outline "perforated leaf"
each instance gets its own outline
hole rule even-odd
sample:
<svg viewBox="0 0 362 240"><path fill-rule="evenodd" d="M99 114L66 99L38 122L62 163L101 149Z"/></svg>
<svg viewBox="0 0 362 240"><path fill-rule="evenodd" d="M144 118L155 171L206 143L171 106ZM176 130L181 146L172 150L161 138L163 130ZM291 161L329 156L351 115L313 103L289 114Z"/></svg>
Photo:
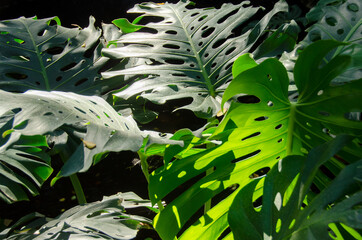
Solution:
<svg viewBox="0 0 362 240"><path fill-rule="evenodd" d="M10 133L9 139L0 149L1 150L6 149L19 139L20 135L43 135L54 131L63 126L68 126L67 133L76 138L78 142L82 141L76 151L65 164L61 172L61 176L68 176L79 171L85 171L92 165L93 157L100 153L126 150L137 151L141 146L143 142L143 136L136 123L131 117L125 117L121 116L107 103L102 98L94 96L89 97L80 95L74 93L56 92L49 92L32 90L22 94L17 94L0 91L0 118L11 111L15 113L13 118L9 119L10 123L7 129L3 129L1 134Z"/></svg>
<svg viewBox="0 0 362 240"><path fill-rule="evenodd" d="M360 239L361 221L362 213L361 209L362 199L361 183L362 177L362 160L346 166L326 188L305 205L306 194L310 192L310 187L319 167L340 150L347 142L348 138L344 136L337 136L337 138L310 151L307 157L295 156L289 156L279 161L267 175L265 179L263 196L261 209L256 210L253 205L253 193L259 180L250 183L237 194L230 208L229 217L230 226L233 232L234 239L248 239L252 240L261 239L337 239Z"/></svg>
<svg viewBox="0 0 362 240"><path fill-rule="evenodd" d="M30 89L50 91L68 91L91 95L103 93L120 86L118 81L110 79L106 81L101 79L100 70L107 70L106 65L109 59L101 56L101 50L107 42L120 36L116 27L108 25L103 25L104 33L102 37L102 31L94 26L95 19L92 17L88 18L90 22L88 27L84 29L62 27L58 18L37 19L21 17L17 19L0 21L0 89L16 92L24 92Z"/></svg>
<svg viewBox="0 0 362 240"><path fill-rule="evenodd" d="M6 229L0 233L0 237L8 239L47 239L51 238L64 239L120 239L118 240L134 239L141 228L150 228L151 220L144 217L127 213L127 211L136 210L142 207L146 207L150 208L150 201L142 199L132 192L126 192L107 197L104 197L102 201L95 202L72 208L62 214L54 219L47 218L38 214L29 215L20 220L11 228ZM17 228L26 229L23 231L16 230Z"/></svg>
<svg viewBox="0 0 362 240"><path fill-rule="evenodd" d="M353 56L353 60L348 70L332 81L337 82L343 82L350 81L354 79L362 77L362 6L361 1L356 0L338 1L324 0L319 2L306 16L308 24L312 24L307 30L307 35L298 45L295 51L285 54L281 59L284 63L288 63L290 65L289 69L292 70L299 51L315 41L331 39L339 41L348 42L355 45L341 46L331 51L325 58L329 60L334 56L344 51L349 52L354 52Z"/></svg>
<svg viewBox="0 0 362 240"><path fill-rule="evenodd" d="M140 31L123 35L117 40L118 48L104 49L104 55L114 58L126 58L135 59L133 66L123 70L106 72L101 75L106 78L125 75L136 79L131 85L114 95L119 98L128 100L132 102L132 110L136 118L142 119L143 115L139 117L137 113L142 111L138 110L136 99L140 97L158 104L163 104L168 100L186 98L192 98L192 103L181 108L189 109L195 112L199 117L208 117L215 116L220 109L221 97L228 83L231 79L231 67L234 60L243 53L252 51L260 45L258 41L268 27L269 21L276 13L287 10L287 4L282 1L277 3L271 11L258 18L261 8L250 7L246 1L237 5L225 4L219 9L208 8L204 9L187 9L191 5L191 1L181 1L176 4L167 3L163 4L147 3L138 4L128 12L135 13L141 13L143 18L151 17L151 22L145 25ZM295 40L292 33L285 38L281 38L280 44L272 45L264 45L263 52L276 54L284 50L293 48ZM290 32L291 28L280 29L280 36L285 30ZM255 16L259 20L251 24L247 24L253 21ZM117 25L121 25L122 21L117 21ZM157 18L163 19L157 22ZM259 52L260 57L264 54ZM128 23L124 28L128 28Z"/></svg>
<svg viewBox="0 0 362 240"><path fill-rule="evenodd" d="M0 149L0 198L8 203L29 199L27 193L28 192L33 195L39 194L38 193L37 187L40 187L50 175L53 171L49 164L50 160L48 156L43 151L45 147L48 147L45 137L41 136L22 136L18 141L14 143L11 149ZM0 146L5 142L6 138L0 138ZM6 126L3 126L0 130L1 133Z"/></svg>
<svg viewBox="0 0 362 240"><path fill-rule="evenodd" d="M286 70L277 59L268 59L258 64L247 54L240 57L233 66L233 73L235 77L225 92L223 102L235 97L240 102L232 102L227 114L216 129L211 139L222 141L222 144L208 149L202 149L196 153L180 159L176 155L172 162L152 173L149 186L150 198L154 203L163 199L171 199L167 206L154 219L155 227L163 239L172 239L178 234L180 239L195 239L199 238L214 239L220 236L227 238L232 237L228 230L228 217L229 208L236 194L255 178L265 175L279 160L290 154L304 155L314 147L332 139L336 134L345 133L361 136L362 130L362 122L347 119L346 113L362 110L362 104L360 100L362 81L356 80L344 85L330 85L331 80L343 72L349 62L350 56L337 56L328 63L321 66L323 57L331 50L343 44L333 41L321 41L310 46L302 52L295 66L294 73L300 96L297 102L290 102L288 98L288 89L289 81ZM325 165L331 174L337 175L347 162L354 162L362 158L362 152L359 146L361 141L357 139L342 150L338 155ZM318 172L315 183L316 187L321 190L331 181L324 172ZM260 182L254 195L253 201L262 195L262 182ZM198 211L211 200L211 209L202 214ZM178 186L188 186L181 193L177 192Z"/></svg>

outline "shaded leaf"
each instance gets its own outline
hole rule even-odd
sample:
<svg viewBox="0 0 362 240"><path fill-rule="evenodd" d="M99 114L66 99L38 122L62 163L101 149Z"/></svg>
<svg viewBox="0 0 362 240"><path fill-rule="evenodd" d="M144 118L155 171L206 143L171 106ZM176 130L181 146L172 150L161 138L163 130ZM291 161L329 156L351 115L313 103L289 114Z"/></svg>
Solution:
<svg viewBox="0 0 362 240"><path fill-rule="evenodd" d="M261 209L257 210L253 206L252 195L259 180L256 180L248 185L237 194L231 206L228 219L235 239L263 239L267 238L274 239L332 239L333 235L342 234L342 240L354 236L356 240L362 236L357 233L345 227L342 233L335 227L332 234L329 226L342 224L353 228L357 230L361 230L361 201L362 197L361 184L362 175L360 170L362 166L362 159L344 168L331 183L306 206L304 204L306 196L320 166L339 151L351 138L344 136L339 136L332 140L311 150L307 157L295 156L289 156L279 161L267 175L264 185L264 191ZM297 179L296 183L292 182Z"/></svg>
<svg viewBox="0 0 362 240"><path fill-rule="evenodd" d="M94 26L95 18L89 17L90 24L86 29L66 28L61 26L58 18L37 19L21 17L17 19L0 21L0 89L16 92L24 92L30 89L52 91L52 90L77 92L82 94L99 95L120 86L119 81L109 80L102 80L99 71L106 70L109 63L109 59L101 56L101 50L107 42L119 37L120 35L116 27L109 25L103 25L104 33L102 37L102 31ZM57 24L51 24L57 19Z"/></svg>
<svg viewBox="0 0 362 240"><path fill-rule="evenodd" d="M151 220L141 216L128 214L127 211L136 208L146 207L151 208L150 201L142 199L132 192L120 193L108 197L104 197L102 201L86 204L81 206L77 206L68 210L53 220L38 214L32 214L20 220L11 227L1 232L0 236L10 239L47 239L51 238L64 239L134 239L139 229L150 227ZM22 227L26 231L19 231Z"/></svg>

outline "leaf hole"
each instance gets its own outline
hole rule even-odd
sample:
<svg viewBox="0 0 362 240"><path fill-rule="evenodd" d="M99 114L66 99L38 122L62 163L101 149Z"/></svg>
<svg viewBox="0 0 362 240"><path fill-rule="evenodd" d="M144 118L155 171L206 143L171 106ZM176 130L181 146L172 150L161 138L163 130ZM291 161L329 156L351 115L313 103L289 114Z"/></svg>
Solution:
<svg viewBox="0 0 362 240"><path fill-rule="evenodd" d="M223 200L227 198L229 196L239 188L239 184L233 184L223 190L212 198L211 203L211 208L215 206Z"/></svg>
<svg viewBox="0 0 362 240"><path fill-rule="evenodd" d="M202 46L203 44L203 42L199 42L198 45L198 46Z"/></svg>
<svg viewBox="0 0 362 240"><path fill-rule="evenodd" d="M353 3L349 4L348 3L347 9L350 11L354 12L358 12L359 10L359 8L357 4Z"/></svg>
<svg viewBox="0 0 362 240"><path fill-rule="evenodd" d="M254 151L250 153L237 158L231 161L231 163L237 163L253 157L257 155L261 152L261 150L257 150L255 151Z"/></svg>
<svg viewBox="0 0 362 240"><path fill-rule="evenodd" d="M196 13L191 14L191 17L193 17L199 14L199 12L194 12Z"/></svg>
<svg viewBox="0 0 362 240"><path fill-rule="evenodd" d="M47 112L42 115L44 116L48 116L55 115L51 112Z"/></svg>
<svg viewBox="0 0 362 240"><path fill-rule="evenodd" d="M179 77L187 77L187 75L182 73L173 73L170 75L174 76Z"/></svg>
<svg viewBox="0 0 362 240"><path fill-rule="evenodd" d="M45 52L51 55L56 55L62 53L64 48L63 47L55 46L56 47L47 48L49 49L45 50Z"/></svg>
<svg viewBox="0 0 362 240"><path fill-rule="evenodd" d="M334 17L327 17L326 19L326 23L331 26L336 26L337 24L337 19Z"/></svg>
<svg viewBox="0 0 362 240"><path fill-rule="evenodd" d="M305 135L305 138L309 140L312 138L308 135Z"/></svg>
<svg viewBox="0 0 362 240"><path fill-rule="evenodd" d="M207 18L208 15L203 15L205 16L201 16L198 20L200 22Z"/></svg>
<svg viewBox="0 0 362 240"><path fill-rule="evenodd" d="M62 80L62 76L59 76L54 80L58 82L61 80Z"/></svg>
<svg viewBox="0 0 362 240"><path fill-rule="evenodd" d="M250 135L248 135L248 136L243 138L243 139L240 140L243 141L244 141L250 138L255 137L259 135L260 135L261 132L257 132L255 133L254 133Z"/></svg>
<svg viewBox="0 0 362 240"><path fill-rule="evenodd" d="M125 122L124 124L128 131L129 130L130 130L127 124Z"/></svg>
<svg viewBox="0 0 362 240"><path fill-rule="evenodd" d="M311 32L309 37L312 42L314 42L322 39L321 36L321 34L319 32L315 31L313 32Z"/></svg>
<svg viewBox="0 0 362 240"><path fill-rule="evenodd" d="M275 129L279 129L282 128L283 124L280 124L276 126Z"/></svg>
<svg viewBox="0 0 362 240"><path fill-rule="evenodd" d="M236 48L237 47L234 47L230 48L230 49L226 51L225 55L228 55L232 53Z"/></svg>
<svg viewBox="0 0 362 240"><path fill-rule="evenodd" d="M185 63L185 61L180 59L166 59L165 62L169 64L181 65Z"/></svg>
<svg viewBox="0 0 362 240"><path fill-rule="evenodd" d="M194 64L190 64L190 67L195 67L195 65Z"/></svg>
<svg viewBox="0 0 362 240"><path fill-rule="evenodd" d="M319 90L317 94L319 96L320 96L325 92L323 90Z"/></svg>
<svg viewBox="0 0 362 240"><path fill-rule="evenodd" d="M210 27L212 28L209 28L205 31L203 32L201 36L204 38L208 37L209 36L214 32L215 28L214 27Z"/></svg>
<svg viewBox="0 0 362 240"><path fill-rule="evenodd" d="M75 86L78 86L84 83L89 79L86 78L85 78L78 80L75 84Z"/></svg>
<svg viewBox="0 0 362 240"><path fill-rule="evenodd" d="M215 62L213 62L211 66L211 68L213 68L218 64Z"/></svg>
<svg viewBox="0 0 362 240"><path fill-rule="evenodd" d="M180 46L179 46L172 44L164 44L163 46L164 48L173 49L180 49Z"/></svg>
<svg viewBox="0 0 362 240"><path fill-rule="evenodd" d="M263 177L269 172L270 168L271 167L266 167L262 168L256 171L249 176L250 179L253 179Z"/></svg>
<svg viewBox="0 0 362 240"><path fill-rule="evenodd" d="M218 24L220 24L226 21L226 19L227 19L232 16L236 14L238 11L238 9L237 9L235 10L234 10L230 12L226 15L218 20L217 23Z"/></svg>
<svg viewBox="0 0 362 240"><path fill-rule="evenodd" d="M22 80L28 78L28 75L20 73L10 72L12 73L6 73L5 76L9 78L11 78L17 80Z"/></svg>
<svg viewBox="0 0 362 240"><path fill-rule="evenodd" d="M86 58L91 58L93 56L96 49L99 46L100 40L99 41L98 39L96 43L92 43L94 44L84 52L83 56Z"/></svg>
<svg viewBox="0 0 362 240"><path fill-rule="evenodd" d="M77 65L75 62L73 62L61 68L60 70L64 72L69 70Z"/></svg>
<svg viewBox="0 0 362 240"><path fill-rule="evenodd" d="M81 109L77 107L75 107L73 108L80 112L84 114L86 114L86 112Z"/></svg>
<svg viewBox="0 0 362 240"><path fill-rule="evenodd" d="M225 43L227 39L225 38L223 39L217 40L212 46L212 48L216 49L217 48L224 44Z"/></svg>
<svg viewBox="0 0 362 240"><path fill-rule="evenodd" d="M269 81L272 81L272 78L270 74L267 74L267 79L268 77Z"/></svg>
<svg viewBox="0 0 362 240"><path fill-rule="evenodd" d="M177 35L177 32L174 30L168 30L164 33L172 35Z"/></svg>
<svg viewBox="0 0 362 240"><path fill-rule="evenodd" d="M245 95L237 97L237 101L240 103L248 104L252 104L259 103L261 100L257 97L254 95Z"/></svg>
<svg viewBox="0 0 362 240"><path fill-rule="evenodd" d="M260 116L262 117L255 118L254 121L263 121L269 119L269 117L265 116Z"/></svg>
<svg viewBox="0 0 362 240"><path fill-rule="evenodd" d="M337 34L342 35L344 33L344 29L338 29L337 32Z"/></svg>
<svg viewBox="0 0 362 240"><path fill-rule="evenodd" d="M206 53L204 56L206 59L209 55L209 53Z"/></svg>
<svg viewBox="0 0 362 240"><path fill-rule="evenodd" d="M233 62L230 63L225 66L225 70L226 70L230 69L233 64Z"/></svg>
<svg viewBox="0 0 362 240"><path fill-rule="evenodd" d="M279 143L280 143L284 140L282 138L277 141Z"/></svg>
<svg viewBox="0 0 362 240"><path fill-rule="evenodd" d="M194 26L191 26L190 30L192 30L190 31L194 30Z"/></svg>

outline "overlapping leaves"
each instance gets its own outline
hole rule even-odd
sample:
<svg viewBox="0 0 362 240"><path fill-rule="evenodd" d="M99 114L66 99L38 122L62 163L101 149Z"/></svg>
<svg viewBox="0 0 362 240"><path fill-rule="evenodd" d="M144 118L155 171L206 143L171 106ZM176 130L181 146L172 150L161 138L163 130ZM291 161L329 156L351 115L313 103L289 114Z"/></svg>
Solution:
<svg viewBox="0 0 362 240"><path fill-rule="evenodd" d="M76 150L69 158L61 172L61 176L68 176L79 171L85 171L92 165L94 157L98 154L113 151L131 150L136 151L140 148L143 142L143 136L136 123L131 117L122 117L107 103L100 97L93 96L89 97L80 95L73 93L36 91L32 90L22 94L11 93L3 91L0 91L1 96L0 101L0 117L7 116L11 113L13 117L9 117L7 127L2 129L2 136L8 136L7 141L0 149L7 149L13 144L22 136L45 135L59 129L71 136L75 137L78 142L78 146ZM60 129L62 127L66 127L66 129Z"/></svg>
<svg viewBox="0 0 362 240"><path fill-rule="evenodd" d="M181 108L189 109L201 117L208 117L215 116L220 109L220 103L222 95L228 83L231 79L231 67L234 60L243 53L259 48L258 41L268 27L269 21L276 13L287 10L287 4L281 1L277 3L273 9L253 24L249 24L257 15L259 8L249 7L247 1L237 5L225 4L219 9L208 8L204 9L188 9L192 2L188 1L181 1L176 4L164 3L166 4L143 3L137 5L128 12L144 14L135 21L151 16L151 22L145 25L130 25L144 30L144 31L125 34L117 41L118 47L104 50L104 55L116 58L130 58L134 60L133 67L122 70L103 73L104 78L125 75L129 77L138 78L134 82L114 95L119 98L132 102L131 108L136 118L144 121L145 110L139 108L137 100L138 96L161 105L170 99L192 98L192 103ZM299 29L294 22L290 27L281 28L276 36L282 36L284 32L289 32L273 44L265 44L257 56L261 57L265 54L275 54L280 53L284 50L292 50L295 42L295 38ZM130 23L118 20L114 22L125 31L129 31ZM156 23L152 18L163 18ZM128 107L121 101L120 108Z"/></svg>
<svg viewBox="0 0 362 240"><path fill-rule="evenodd" d="M249 55L244 55L237 60L233 67L234 79L224 93L223 103L233 97L241 102L232 102L229 111L213 135L213 139L223 141L221 145L201 151L185 158L175 160L151 174L149 188L151 201L156 202L170 195L179 186L191 181L192 185L169 203L155 218L155 227L163 239L170 239L179 234L181 239L200 238L231 237L227 218L230 205L238 191L251 182L254 177L263 175L281 159L290 154L302 155L326 141L333 139L334 135L345 133L360 136L362 132L362 123L347 118L348 113L362 111L362 105L360 101L362 83L360 79L341 85L334 85L330 82L348 67L351 56L339 55L324 65L322 60L327 53L342 44L334 41L321 41L313 44L303 51L295 65L294 76L299 93L298 102L290 102L288 98L288 89L289 81L286 70L280 62L275 59L268 59L258 65ZM357 139L342 150L337 157L324 165L335 175L344 167L345 162L353 162L361 158L362 154ZM204 204L211 199L212 208L186 229L182 228ZM318 171L315 184L321 191L331 180L323 173ZM261 196L261 185L258 185L254 198ZM254 103L245 103L245 97L255 99ZM344 161L340 161L341 156Z"/></svg>
<svg viewBox="0 0 362 240"><path fill-rule="evenodd" d="M0 89L15 92L24 92L30 89L50 91L66 91L75 92L83 94L96 95L106 92L119 85L119 81L109 80L101 80L101 76L99 72L106 69L106 65L109 59L101 56L101 50L105 45L107 41L113 40L120 36L115 27L111 25L103 25L104 33L99 29L94 26L95 19L90 16L90 22L88 27L84 29L62 27L58 18L37 19L21 17L17 19L0 21Z"/></svg>
<svg viewBox="0 0 362 240"><path fill-rule="evenodd" d="M28 200L28 196L26 192L28 191L33 195L39 194L38 193L37 187L40 187L50 175L53 170L50 166L50 160L49 156L45 154L43 150L48 146L45 137L41 136L21 136L19 140L14 143L12 148L8 149L1 148L0 153L0 198L6 202L9 203L22 200ZM6 140L0 137L0 146ZM0 128L1 133L4 128ZM22 174L18 174L20 170Z"/></svg>
<svg viewBox="0 0 362 240"><path fill-rule="evenodd" d="M102 201L91 203L81 206L77 206L68 210L54 219L47 218L38 214L31 214L24 217L11 227L0 233L0 236L9 239L100 239L119 239L123 240L130 239L134 239L140 229L149 227L152 220L140 216L128 214L127 211L134 209L145 207L150 208L150 201L142 199L131 191L126 193L121 193L108 197L104 197Z"/></svg>
<svg viewBox="0 0 362 240"><path fill-rule="evenodd" d="M326 162L346 144L350 138L342 135L312 150L307 157L292 155L280 160L267 175L264 185L264 191L261 210L256 210L253 205L253 193L259 180L253 181L238 193L231 206L229 214L229 222L235 239L263 239L267 236L272 239L331 239L335 237L339 239L358 239L362 237L357 231L361 229L361 213L362 194L361 189L362 171L362 160L347 166L341 171L333 181L306 206L306 196L310 191L311 185L319 167Z"/></svg>

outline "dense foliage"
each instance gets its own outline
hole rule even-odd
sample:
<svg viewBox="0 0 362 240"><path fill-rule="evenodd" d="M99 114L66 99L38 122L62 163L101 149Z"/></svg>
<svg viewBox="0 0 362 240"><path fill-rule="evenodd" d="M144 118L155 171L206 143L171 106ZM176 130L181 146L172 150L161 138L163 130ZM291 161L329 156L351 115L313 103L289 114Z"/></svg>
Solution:
<svg viewBox="0 0 362 240"><path fill-rule="evenodd" d="M360 118L362 87L362 4L356 0L339 1L321 0L305 17L287 13L296 8L280 0L270 11L250 6L246 1L236 5L226 3L220 8L196 9L193 2L183 0L178 3L138 3L130 12L141 14L131 23L126 19L113 20L114 25L103 24L102 29L94 27L94 18L90 17L89 27L83 29L62 27L57 17L47 19L23 18L0 21L0 198L10 204L38 194L38 189L53 173L52 158L59 156L65 163L52 181L53 185L61 177L70 177L81 206L68 210L56 219L50 220L35 214L26 216L17 223L1 232L0 236L15 239L81 237L85 239L133 239L138 229L154 227L162 239L334 239L361 238L361 147L362 123ZM152 205L132 193L125 193L106 198L100 202L87 204L76 173L85 171L106 157L107 153L126 150L138 152L142 170L148 182L149 195ZM175 99L184 99L186 104L177 109L187 109L209 123L199 130L175 129L174 133L166 134L140 129L141 124L157 118L158 113L149 108L147 102L160 105ZM129 215L126 211L137 206L145 206L158 213L153 221L141 216ZM151 159L159 159L158 168L153 170Z"/></svg>

